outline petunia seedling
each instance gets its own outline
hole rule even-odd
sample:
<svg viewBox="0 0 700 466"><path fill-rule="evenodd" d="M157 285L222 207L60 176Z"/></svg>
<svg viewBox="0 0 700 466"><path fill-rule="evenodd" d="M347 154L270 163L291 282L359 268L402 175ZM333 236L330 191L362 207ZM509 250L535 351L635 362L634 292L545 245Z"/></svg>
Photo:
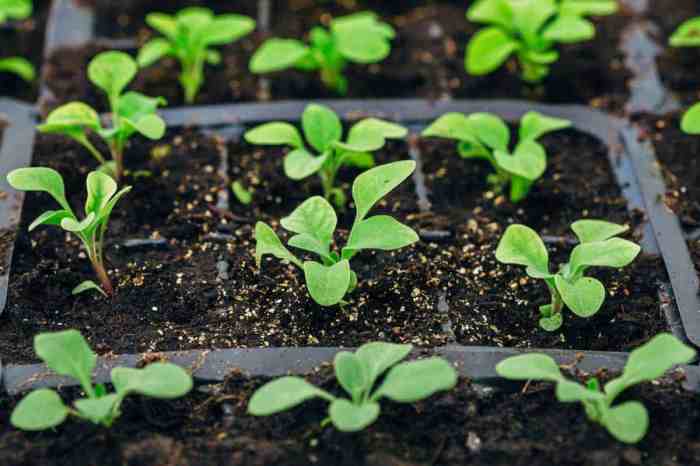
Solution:
<svg viewBox="0 0 700 466"><path fill-rule="evenodd" d="M159 106L167 104L163 98L152 98L133 91L122 93L135 76L138 68L134 60L127 53L112 51L98 54L88 65L88 76L91 82L106 93L111 108L112 128L103 128L98 113L88 105L81 102L73 102L60 106L49 114L44 124L38 126L40 132L62 134L72 138L82 145L102 164L100 169L114 175L118 182L124 174L124 151L127 142L134 134L138 133L152 140L157 140L164 136L166 124L156 113ZM100 152L93 146L89 139L90 132L96 133L108 144L112 157L112 162L107 162Z"/></svg>
<svg viewBox="0 0 700 466"><path fill-rule="evenodd" d="M563 323L563 311L566 306L579 317L588 318L597 313L605 300L606 289L598 279L583 276L590 267L611 267L620 268L628 265L636 258L641 249L636 243L616 237L627 231L629 227L599 220L580 220L573 223L571 227L581 243L573 249L568 262L561 265L556 273L550 273L548 251L543 241L535 231L525 225L512 225L507 228L497 247L496 258L501 263L526 266L527 275L536 279L544 279L551 295L551 302L539 308L541 314L540 325L546 331L556 331Z"/></svg>
<svg viewBox="0 0 700 466"><path fill-rule="evenodd" d="M96 357L81 333L76 330L68 330L59 332L38 334L34 339L35 352L55 374L77 379L86 397L75 400L72 406L65 405L57 392L51 389L36 389L23 398L15 408L10 418L11 424L20 429L30 431L41 431L56 427L64 422L69 415L109 428L119 416L122 402L129 394L161 399L173 399L181 397L189 393L193 385L191 375L180 367L170 363L157 362L140 369L117 367L111 370L111 381L114 387L114 393L109 393L104 385L92 385L92 374L96 366Z"/></svg>
<svg viewBox="0 0 700 466"><path fill-rule="evenodd" d="M146 16L146 23L164 36L150 40L139 51L137 60L140 67L147 67L166 56L175 57L180 63L181 68L180 81L187 103L193 103L204 81L204 63L215 65L221 63L221 54L211 47L230 44L249 34L255 27L255 21L246 16L234 14L215 15L210 9L199 7L190 7L179 11L175 16L162 13L151 13Z"/></svg>
<svg viewBox="0 0 700 466"><path fill-rule="evenodd" d="M522 117L519 130L519 140L511 152L510 145L510 130L504 121L495 115L487 113L475 113L468 116L460 113L447 113L439 118L422 132L423 136L431 136L452 139L458 141L458 152L461 157L467 159L484 159L491 163L496 172L488 177L489 183L499 192L510 184L510 198L512 202L519 202L527 196L534 182L545 173L547 165L546 149L536 140L545 134L570 127L571 121L546 116L532 110Z"/></svg>
<svg viewBox="0 0 700 466"><path fill-rule="evenodd" d="M315 196L305 201L287 217L281 220L282 227L294 234L288 241L290 246L319 255L321 262L300 260L286 248L272 229L266 223L258 222L255 230L256 248L256 261L259 268L263 256L269 254L292 263L303 270L310 295L320 306L331 306L341 303L346 295L354 290L359 280L350 266L350 260L362 250L375 249L388 251L403 248L418 241L418 235L409 227L386 215L378 215L365 218L375 204L411 175L415 168L415 161L401 161L373 168L358 176L353 185L353 194L356 210L356 217L347 242L340 254L330 249L337 223L337 216L332 206L323 197Z"/></svg>
<svg viewBox="0 0 700 466"><path fill-rule="evenodd" d="M310 104L305 109L302 116L302 127L305 139L312 149L307 148L298 129L289 123L281 122L273 122L264 124L247 131L244 136L249 143L260 145L289 145L293 150L286 155L284 162L285 175L294 180L302 180L316 173L320 178L325 198L332 201L338 208L345 208L346 198L342 189L336 186L336 177L340 167L347 166L366 168L374 167L374 159L372 152L381 149L386 143L387 139L403 139L407 134L407 130L399 125L375 118L366 118L356 123L350 130L346 140L342 142L343 132L341 121L334 111L322 105ZM314 154L313 149L319 154Z"/></svg>
<svg viewBox="0 0 700 466"><path fill-rule="evenodd" d="M470 21L488 25L476 33L468 44L465 62L467 72L473 75L484 75L495 71L514 54L518 57L522 73L522 79L531 83L538 83L548 75L550 66L559 59L559 54L555 47L557 43L574 43L592 39L595 35L595 25L585 17L591 15L599 16L612 14L617 11L617 2L613 0L595 0L591 1L569 0L480 0L468 10L467 17Z"/></svg>
<svg viewBox="0 0 700 466"><path fill-rule="evenodd" d="M688 20L681 24L672 35L670 39L670 45L674 47L700 47L700 17L696 17ZM700 134L700 103L692 106L683 116L681 122L681 128L685 133L693 135Z"/></svg>
<svg viewBox="0 0 700 466"><path fill-rule="evenodd" d="M437 357L400 363L410 352L413 346L378 342L363 344L355 353L342 351L337 354L334 361L335 377L347 394L348 398L334 396L299 377L287 376L268 383L254 393L248 405L248 413L257 416L267 416L288 410L310 399L321 398L329 403L328 418L322 424L330 422L341 432L354 432L362 430L375 422L380 413L380 399L385 398L402 403L412 403L426 398L438 392L453 389L457 380L456 370L445 360ZM387 371L382 383L375 389L376 382Z"/></svg>
<svg viewBox="0 0 700 466"><path fill-rule="evenodd" d="M11 20L23 20L31 16L33 9L32 0L0 0L0 25ZM0 72L12 73L29 82L33 81L36 77L35 69L31 62L24 58L20 57L7 57L5 58L0 58Z"/></svg>
<svg viewBox="0 0 700 466"><path fill-rule="evenodd" d="M101 288L91 280L85 281L74 288L73 295L89 290L96 290L111 296L114 290L104 265L103 255L104 237L112 211L117 203L132 188L128 186L117 192L117 184L110 176L96 171L89 173L86 179L87 195L85 206L85 217L81 220L77 218L66 199L64 183L60 174L51 168L41 167L15 169L6 176L10 185L17 190L46 192L57 201L61 208L44 212L29 225L30 232L40 225L52 225L74 234L80 239L101 284Z"/></svg>
<svg viewBox="0 0 700 466"><path fill-rule="evenodd" d="M294 68L304 71L319 71L322 82L325 86L341 95L346 95L348 88L348 80L343 73L348 62L363 64L377 63L385 59L391 52L391 41L395 36L395 30L388 24L380 21L373 12L361 12L332 20L329 29L314 27L309 34L309 46L300 40L290 39L272 38L263 43L250 60L250 71L254 73L269 73Z"/></svg>
<svg viewBox="0 0 700 466"><path fill-rule="evenodd" d="M602 389L600 382L595 378L591 378L585 385L566 379L554 360L549 356L542 354L528 354L511 357L500 362L496 367L496 372L502 377L513 380L538 380L554 382L556 386L556 398L562 402L579 402L583 404L588 418L606 428L611 435L621 442L632 444L639 442L647 433L649 425L649 415L643 404L637 401L628 401L613 405L616 398L624 391L633 386L659 378L676 365L689 363L696 357L696 351L683 343L671 334L663 333L631 352L623 372L620 376L606 383Z"/></svg>

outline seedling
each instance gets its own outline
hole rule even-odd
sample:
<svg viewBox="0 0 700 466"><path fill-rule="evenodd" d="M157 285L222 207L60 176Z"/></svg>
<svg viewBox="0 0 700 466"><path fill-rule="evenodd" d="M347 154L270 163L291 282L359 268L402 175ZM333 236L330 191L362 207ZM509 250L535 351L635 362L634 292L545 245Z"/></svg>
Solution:
<svg viewBox="0 0 700 466"><path fill-rule="evenodd" d="M309 145L318 152L318 156L307 149L300 133L293 125L283 122L272 122L261 125L246 132L244 138L250 143L258 145L289 145L294 149L286 155L284 162L285 175L294 180L301 180L316 173L320 178L325 198L332 201L338 208L343 209L346 203L346 198L342 189L336 186L336 175L342 166L354 166L360 168L369 168L374 166L374 156L370 153L384 147L387 139L402 139L408 134L404 127L382 120L374 118L363 119L352 127L345 142L341 141L343 131L340 119L329 107L310 103L305 109L302 116L302 126L304 135Z"/></svg>
<svg viewBox="0 0 700 466"><path fill-rule="evenodd" d="M613 0L582 1L578 0L480 0L468 10L467 17L470 21L489 25L476 33L468 44L465 63L467 72L473 75L483 75L491 73L501 66L511 55L516 54L521 67L523 81L537 83L543 80L549 73L550 65L558 60L559 54L555 48L557 43L574 43L592 39L595 35L595 25L586 18L587 15L610 15L617 11L617 3Z"/></svg>
<svg viewBox="0 0 700 466"><path fill-rule="evenodd" d="M526 274L533 278L545 280L551 295L551 303L540 307L541 318L539 324L545 331L555 331L561 327L563 320L562 312L566 306L579 317L588 318L597 313L604 302L606 290L603 284L597 279L583 276L590 266L620 268L629 264L637 257L641 248L633 242L615 237L627 231L629 227L598 220L580 220L573 223L571 227L581 243L573 249L568 262L561 265L556 273L550 273L548 252L543 241L535 231L524 225L512 225L508 227L496 250L496 257L499 262L527 266Z"/></svg>
<svg viewBox="0 0 700 466"><path fill-rule="evenodd" d="M510 198L512 202L519 202L527 196L534 182L545 173L547 165L547 156L544 147L536 141L544 134L570 127L572 122L563 119L548 117L532 110L522 117L519 132L519 141L511 153L510 148L510 130L503 120L493 114L485 113L475 113L468 116L460 113L446 113L424 130L423 136L433 136L458 140L458 152L461 157L467 159L484 159L490 162L496 173L488 176L488 181L498 193L510 183Z"/></svg>
<svg viewBox="0 0 700 466"><path fill-rule="evenodd" d="M688 20L681 24L673 34L670 39L670 45L674 47L700 47L700 17L696 17ZM683 116L681 123L681 128L685 133L693 135L700 134L700 103L692 106Z"/></svg>
<svg viewBox="0 0 700 466"><path fill-rule="evenodd" d="M356 208L356 217L347 242L340 254L330 249L337 223L337 216L331 205L323 197L315 196L302 203L291 215L281 220L281 225L287 230L296 234L287 242L290 246L316 254L320 257L321 263L313 261L301 261L285 247L272 229L266 223L258 222L256 226L256 261L259 268L263 256L269 254L292 263L304 271L307 288L312 298L321 306L331 306L344 303L343 298L357 287L357 277L350 267L350 260L359 252L366 249L393 250L402 248L418 241L418 235L409 227L386 215L378 215L366 219L367 214L374 205L407 178L415 170L415 161L400 161L374 168L358 176L353 185L353 196Z"/></svg>
<svg viewBox="0 0 700 466"><path fill-rule="evenodd" d="M9 20L22 20L31 16L33 9L32 0L0 0L0 25ZM34 67L29 61L21 57L8 57L6 58L0 58L0 72L4 72L13 73L28 82L34 81L36 75Z"/></svg>
<svg viewBox="0 0 700 466"><path fill-rule="evenodd" d="M247 35L255 29L255 21L243 15L229 14L215 16L210 9L199 7L189 7L180 11L174 16L162 13L147 14L146 23L165 37L151 39L140 49L137 60L140 67L147 67L166 56L175 57L181 64L180 82L185 94L185 99L188 104L193 103L204 81L204 64L218 65L221 61L221 53L210 47L230 44Z"/></svg>
<svg viewBox="0 0 700 466"><path fill-rule="evenodd" d="M364 344L354 353L342 351L337 354L334 361L336 379L350 398L336 397L298 377L288 376L269 382L254 393L248 405L248 412L255 416L267 416L288 410L310 399L320 398L329 402L328 417L322 422L323 426L330 422L339 430L345 432L354 432L362 430L376 421L380 413L379 400L384 397L396 402L411 403L427 398L437 392L449 390L455 386L457 379L456 371L446 360L435 357L416 361L399 363L410 353L413 346L378 342ZM388 370L380 387L373 391L376 380Z"/></svg>
<svg viewBox="0 0 700 466"><path fill-rule="evenodd" d="M104 266L103 255L104 236L113 209L122 196L132 189L128 186L117 192L117 183L109 176L100 172L90 172L86 178L87 196L85 207L85 218L79 221L66 199L63 180L60 174L51 168L41 167L15 169L6 176L10 185L17 190L46 192L57 201L62 209L46 211L34 220L29 227L30 232L40 225L50 225L59 226L64 230L74 234L81 240L102 287L90 280L83 282L73 289L73 295L89 290L96 290L106 295L112 295L114 291L110 279Z"/></svg>
<svg viewBox="0 0 700 466"><path fill-rule="evenodd" d="M151 98L137 92L131 91L121 94L127 85L132 81L137 71L137 65L130 56L122 52L109 51L98 54L88 65L88 77L93 83L107 94L112 112L112 128L103 128L97 112L88 105L80 102L71 102L52 111L44 124L38 126L40 132L62 134L72 138L85 147L101 163L101 170L113 174L117 181L122 179L124 172L123 156L126 143L137 132L152 140L157 140L164 136L166 124L156 113L158 107L167 103L162 97ZM97 133L108 144L113 161L108 163L88 139L90 131Z"/></svg>
<svg viewBox="0 0 700 466"><path fill-rule="evenodd" d="M111 370L111 379L115 392L109 393L104 385L91 385L92 373L96 365L96 357L81 333L76 330L67 330L59 332L38 334L34 339L35 352L55 374L71 377L79 381L81 387L87 397L76 400L72 406L66 406L56 391L49 389L36 389L21 400L12 413L10 421L17 428L29 431L38 431L50 429L63 423L69 415L109 428L120 415L121 402L130 394L162 399L172 399L182 397L192 389L193 383L190 374L175 364L157 362L140 369L117 367Z"/></svg>
<svg viewBox="0 0 700 466"><path fill-rule="evenodd" d="M250 71L257 74L274 72L294 68L304 71L319 71L322 82L325 86L341 95L347 94L348 80L343 71L349 62L364 64L378 63L387 57L391 50L391 41L395 36L395 31L389 24L379 21L377 15L371 12L361 12L332 20L329 29L314 27L309 34L309 46L299 40L292 39L270 38L255 53L250 62Z"/></svg>
<svg viewBox="0 0 700 466"><path fill-rule="evenodd" d="M643 404L637 401L628 401L612 406L615 399L625 390L635 385L662 377L666 372L676 365L690 363L695 357L696 351L678 340L674 335L663 333L631 352L622 375L606 383L602 390L599 380L591 377L585 385L565 379L553 358L543 354L528 354L510 357L497 364L496 371L502 377L513 380L542 380L556 383L556 398L562 402L581 402L589 419L605 427L611 435L621 442L633 444L639 442L646 434L649 424L648 413Z"/></svg>

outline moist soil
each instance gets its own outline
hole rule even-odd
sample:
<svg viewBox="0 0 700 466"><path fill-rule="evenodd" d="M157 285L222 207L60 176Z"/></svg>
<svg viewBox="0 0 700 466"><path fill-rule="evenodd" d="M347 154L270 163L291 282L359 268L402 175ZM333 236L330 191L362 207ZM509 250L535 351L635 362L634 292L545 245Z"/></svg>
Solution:
<svg viewBox="0 0 700 466"><path fill-rule="evenodd" d="M587 420L582 405L557 403L550 384L532 384L519 391L485 390L462 378L454 389L415 404L404 405L382 400L381 417L363 432L350 434L337 432L330 426L323 428L319 425L326 416L327 404L316 399L290 411L267 418L253 418L246 413L247 403L254 391L268 380L234 373L223 383L200 390L180 400L164 402L130 397L123 403L123 414L110 431L71 420L55 430L42 433L24 433L11 428L8 417L19 398L0 398L0 461L6 466L39 465L161 466L166 464L182 466L213 465L329 465L408 466L427 465L516 466L620 466L643 465L692 466L700 464L700 414L696 394L685 392L680 386L680 372L658 382L635 387L624 393L618 401L638 400L648 408L651 421L649 433L638 445L626 445L613 439L604 428ZM309 381L337 395L344 394L334 381L330 368L326 367L306 377ZM63 389L60 394L67 402L80 395L76 389ZM597 374L604 382L611 376L602 372ZM577 374L581 382L587 377Z"/></svg>
<svg viewBox="0 0 700 466"><path fill-rule="evenodd" d="M399 8L395 5L383 7L388 2L336 2L321 4L307 0L277 2L269 32L257 32L233 44L222 48L223 58L221 66L206 68L206 84L197 100L196 104L216 104L241 101L332 98L338 96L323 87L316 74L288 71L269 75L269 85L247 71L247 65L254 51L266 37L303 37L313 27L320 24L328 25L331 18L372 7L397 30L391 55L381 63L364 66L350 64L346 71L351 86L347 98L366 98L417 97L433 99L450 98L524 98L556 103L581 103L613 110L620 110L628 94L626 82L629 77L623 66L623 57L617 48L621 32L630 19L624 12L596 19L597 35L595 39L584 43L560 46L561 58L552 69L550 77L539 87L522 84L514 61L487 77L474 77L466 74L464 68L465 48L469 38L480 28L465 19L465 5L454 2L426 3ZM93 46L74 49L60 49L49 59L46 81L56 98L46 103L50 108L70 100L83 100L104 110L105 101L85 78L86 64L100 49ZM182 93L177 80L179 66L174 60L166 59L141 71L132 87L149 95L165 96L171 106L183 105ZM153 34L138 21L121 19L97 34L119 36L138 31L126 44L132 47L149 39ZM106 18L127 16L134 18L143 17L144 10L153 11L148 7L134 7L134 14L105 11L98 7L96 16ZM120 21L128 23L118 34L112 30ZM250 12L249 2L243 2L242 12ZM147 2L157 11L161 2Z"/></svg>
<svg viewBox="0 0 700 466"><path fill-rule="evenodd" d="M302 274L293 266L267 256L259 269L254 262L253 222L263 218L286 240L278 219L290 213L305 196L288 196L284 193L321 194L315 177L296 185L282 175L283 154L276 148L254 148L191 131L179 131L156 143L136 140L126 153L127 165L132 171L126 181L135 188L114 210L106 246L107 265L117 291L112 300L93 294L71 296L70 289L93 274L77 240L58 229L42 227L29 234L25 228L53 202L42 194L28 193L14 256L8 305L0 321L0 359L12 362L35 361L30 342L36 333L67 328L79 328L100 354L213 348L282 346L354 346L373 339L433 346L455 341L472 344L612 350L628 350L665 328L656 283L666 280L660 260L644 257L625 270L593 271L606 283L609 298L596 318L583 320L568 315L561 331L550 335L537 327L537 307L548 300L545 284L528 280L522 269L498 264L492 255L506 226L521 219L504 213L496 198L448 215L419 210L409 182L387 197L378 208L421 231L423 242L394 252L371 251L358 255L352 265L361 282L344 308L321 308L306 293ZM39 136L33 163L52 167L64 174L71 203L78 212L84 200L84 175L96 166L84 150L60 136ZM597 157L602 165L607 160L595 143L589 151L573 143L570 135L543 141L557 168L557 157ZM581 200L583 193L550 204L551 234L563 234L571 219L564 212L573 212L574 206L597 204ZM590 215L635 225L623 215L624 204L602 203ZM253 203L243 207L228 190L230 179L242 179L253 192ZM376 155L379 163L408 158L408 149L402 143L393 143ZM340 217L337 244L343 245L353 218L352 207ZM550 244L553 264L565 261L572 245ZM342 172L341 180L347 188L354 172ZM540 183L547 186L556 175L548 173ZM457 159L451 147L446 160ZM530 210L527 203L511 210ZM228 176L219 170L228 164Z"/></svg>
<svg viewBox="0 0 700 466"><path fill-rule="evenodd" d="M0 72L0 97L10 97L33 103L38 99L39 87L38 79L40 75L43 57L45 31L47 19L49 14L50 0L34 0L34 11L31 17L21 21L10 21L0 26L0 58L19 56L29 60L34 66L38 77L33 83L28 83L12 73Z"/></svg>

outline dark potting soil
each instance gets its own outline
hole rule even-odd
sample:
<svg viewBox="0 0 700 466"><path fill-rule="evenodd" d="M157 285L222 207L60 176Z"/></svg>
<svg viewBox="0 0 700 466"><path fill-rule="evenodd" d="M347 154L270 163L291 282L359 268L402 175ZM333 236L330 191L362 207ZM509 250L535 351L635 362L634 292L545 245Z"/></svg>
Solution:
<svg viewBox="0 0 700 466"><path fill-rule="evenodd" d="M330 426L323 428L319 425L326 416L327 404L316 399L288 412L266 418L255 418L246 413L248 399L267 380L234 373L222 384L208 387L208 393L196 392L181 400L166 402L129 397L123 404L123 414L109 431L72 420L55 430L42 433L23 433L11 428L8 418L19 398L0 398L0 461L6 466L41 465L159 466L164 465L193 466L219 464L247 466L297 465L408 466L426 465L515 466L613 466L648 465L691 466L700 464L700 432L697 428L700 418L696 394L685 392L677 381L683 376L676 373L657 383L644 385L628 390L618 402L637 399L648 408L651 422L647 436L638 445L625 445L613 439L604 428L588 420L581 405L557 403L550 384L532 384L521 392L479 390L463 378L452 391L435 395L419 403L402 405L382 399L380 418L363 432L351 434L337 432ZM334 380L328 367L306 377L313 383L338 395L343 393ZM65 389L60 392L66 402L80 395L76 389ZM598 374L605 381L611 376L602 372Z"/></svg>
<svg viewBox="0 0 700 466"><path fill-rule="evenodd" d="M617 49L620 33L630 19L623 13L595 20L599 32L594 40L579 44L561 46L562 57L543 86L533 87L523 85L513 62L492 75L481 77L468 76L464 69L464 52L468 40L479 28L465 19L465 6L441 2L397 11L395 5L385 12L379 6L377 12L396 27L397 33L390 56L384 62L367 66L350 65L347 70L350 88L347 98L419 97L436 99L448 97L473 98L530 98L547 102L589 104L613 110L620 109L626 98L628 73L624 70L622 56ZM256 33L224 48L222 65L206 69L206 85L197 100L197 104L216 104L239 101L332 98L338 96L323 87L316 73L287 71L270 75L270 89L261 86L259 78L246 70L253 52L263 41L263 33ZM87 62L98 51L93 47L59 50L50 58L47 81L56 98L53 105L71 100L83 100L103 108L106 101L93 90L83 74ZM283 37L302 37L314 26L328 23L332 17L364 9L362 3L321 5L304 0L299 0L274 11L269 35ZM182 94L177 80L179 65L173 60L166 59L142 71L132 87L149 95L162 95L173 105L183 105ZM145 30L138 40L144 42L152 33ZM111 17L102 13L98 10L98 16Z"/></svg>
<svg viewBox="0 0 700 466"><path fill-rule="evenodd" d="M38 98L39 80L43 58L45 28L49 12L50 0L34 0L34 12L31 17L21 21L12 21L0 26L0 58L19 56L29 60L35 67L37 79L33 83L28 83L12 73L0 72L0 97L10 97L34 103Z"/></svg>

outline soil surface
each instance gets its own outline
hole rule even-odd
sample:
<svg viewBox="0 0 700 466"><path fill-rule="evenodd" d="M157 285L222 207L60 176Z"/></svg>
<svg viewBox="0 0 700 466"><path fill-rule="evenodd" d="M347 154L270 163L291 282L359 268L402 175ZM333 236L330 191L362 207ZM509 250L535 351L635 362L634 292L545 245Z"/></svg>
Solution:
<svg viewBox="0 0 700 466"><path fill-rule="evenodd" d="M480 27L465 20L465 5L458 2L412 2L401 9L389 2L334 2L322 4L308 0L298 0L288 2L274 2L269 32L260 31L222 49L222 65L206 68L207 83L196 102L200 104L276 99L312 99L338 97L322 86L317 74L287 71L270 75L269 87L261 84L260 79L247 71L247 65L252 54L267 36L302 37L314 26L328 24L332 17L372 8L398 31L390 55L384 62L367 66L350 64L347 69L350 88L347 98L419 97L428 98L527 98L548 102L589 104L613 110L621 109L627 95L626 81L629 77L623 66L623 58L617 47L621 33L630 18L624 13L596 19L597 35L594 40L578 44L560 46L561 57L543 86L526 86L520 80L514 61L492 75L481 77L468 76L464 69L464 56L467 41ZM50 60L46 75L56 99L49 107L70 100L84 100L91 104L104 104L84 77L85 65L97 51L93 46L79 49L58 50ZM118 14L98 1L98 17L109 18L117 17L117 21L101 26L97 34L119 37L136 34L125 43L129 50L151 37L152 33L138 20L146 11L157 10L163 6L161 1L142 3L131 2ZM173 107L183 103L177 78L179 66L174 60L166 59L142 71L132 87L149 95L163 95ZM243 3L240 12L250 14L251 0ZM183 2L175 2L165 9L172 11ZM218 11L218 5L208 4Z"/></svg>
<svg viewBox="0 0 700 466"><path fill-rule="evenodd" d="M696 394L686 392L679 386L680 373L656 383L635 387L624 393L618 401L639 400L648 408L651 421L649 433L638 445L625 445L613 439L603 427L588 421L581 404L558 404L550 384L531 384L522 391L483 391L462 378L454 390L436 395L422 402L404 405L382 400L380 419L363 432L351 434L338 433L330 426L323 428L319 424L326 416L327 404L320 401L310 401L288 412L267 418L254 418L245 413L250 395L267 380L233 373L224 384L207 387L207 394L199 391L181 400L166 402L129 397L124 403L122 416L110 431L71 420L56 430L43 433L22 433L10 427L8 418L18 399L0 398L0 462L6 466L41 465L160 466L164 465L193 466L219 464L248 466L283 465L413 466L427 465L514 466L618 466L645 465L692 466L700 464L700 412ZM309 381L338 395L342 394L328 367L306 377ZM68 402L79 394L73 389L64 389L60 394ZM599 373L601 380L609 379L611 375ZM578 374L581 382L588 377Z"/></svg>
<svg viewBox="0 0 700 466"><path fill-rule="evenodd" d="M540 216L542 203L549 206L551 231L532 221L544 234L565 235L571 219L590 216L636 225L636 220L628 217L619 190L615 189L603 149L598 142L569 131L544 140L552 167L532 194L542 199L514 207L490 194L471 193L477 204L452 205L447 213L420 211L410 180L383 200L377 208L418 229L424 241L394 252L366 251L356 257L352 265L361 282L345 308L321 308L309 298L300 270L267 256L259 269L254 264L254 222L263 218L286 240L278 219L289 214L307 196L321 193L316 176L297 184L283 176L283 149L253 147L192 131L174 132L158 143L135 140L127 152L128 182L135 188L114 210L106 243L107 264L117 292L111 301L93 293L72 297L69 290L93 274L77 240L58 229L43 227L29 234L25 227L54 202L43 195L28 193L14 258L8 306L0 321L0 359L19 363L35 360L31 346L33 334L70 327L82 330L99 353L128 353L203 348L278 346L355 346L374 339L434 346L454 340L470 344L612 350L626 350L665 328L656 286L666 278L659 260L640 259L624 271L593 271L608 287L608 299L596 318L585 320L568 315L562 331L548 335L537 327L537 307L549 299L545 284L528 280L522 269L497 264L493 254L506 225ZM37 141L34 164L51 166L64 174L71 204L78 210L84 201L84 175L96 165L83 149L61 137L42 135ZM596 174L593 185L572 185L595 198L568 192L568 183L560 183L566 193L551 199L540 193L558 177L569 181L571 168L559 161L577 156L578 166ZM459 161L451 145L424 151L425 172L433 188L439 161ZM376 155L378 164L410 157L405 143L392 143ZM241 180L253 193L253 203L244 207L228 189L231 180ZM478 186L479 173L463 174L479 164L462 163L448 168L456 179ZM341 216L336 241L338 248L345 242L354 212L351 204ZM552 268L566 260L572 245L552 244ZM354 171L344 168L339 178L348 193ZM420 145L429 148L436 142L426 141Z"/></svg>
<svg viewBox="0 0 700 466"><path fill-rule="evenodd" d="M11 21L0 25L0 58L19 56L29 60L35 66L37 78L34 82L28 83L15 75L11 73L0 72L0 97L10 97L33 103L38 99L39 85L38 78L40 74L43 57L45 30L49 12L50 0L34 0L34 11L31 17L21 21Z"/></svg>

